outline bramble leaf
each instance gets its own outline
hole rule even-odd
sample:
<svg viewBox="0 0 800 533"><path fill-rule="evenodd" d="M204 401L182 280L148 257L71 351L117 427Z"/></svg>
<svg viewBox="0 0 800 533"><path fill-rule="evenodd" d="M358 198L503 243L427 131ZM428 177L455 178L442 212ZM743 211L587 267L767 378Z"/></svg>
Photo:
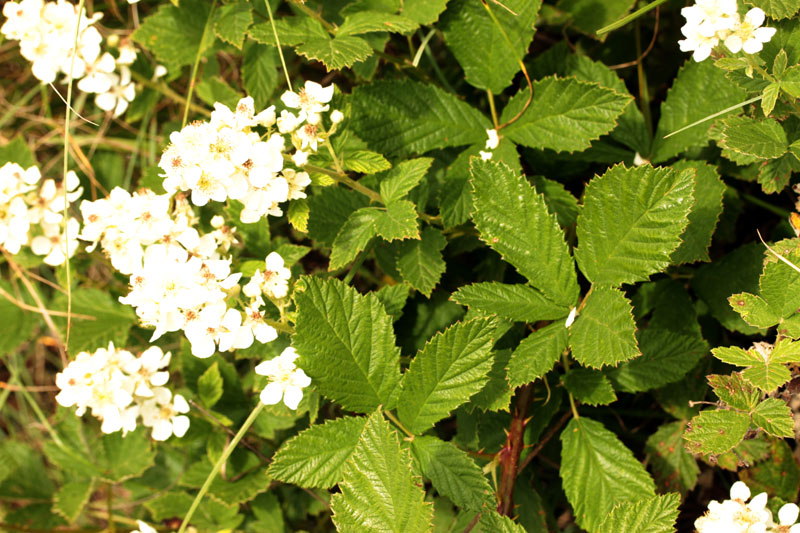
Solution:
<svg viewBox="0 0 800 533"><path fill-rule="evenodd" d="M750 425L750 416L746 413L729 410L720 410L706 409L692 419L683 437L686 441L687 450L695 454L721 454L730 450L740 443L744 437Z"/></svg>
<svg viewBox="0 0 800 533"><path fill-rule="evenodd" d="M606 365L615 366L619 363L641 355L635 335L636 328L633 317L631 303L620 290L608 288L595 288L587 298L585 307L570 329L569 341L573 357L583 365L598 369Z"/></svg>
<svg viewBox="0 0 800 533"><path fill-rule="evenodd" d="M608 379L602 372L585 368L574 368L561 376L561 381L567 390L578 400L582 403L590 405L606 405L614 402L617 398L611 383Z"/></svg>
<svg viewBox="0 0 800 533"><path fill-rule="evenodd" d="M597 530L597 533L616 533L624 531L646 531L650 533L673 533L675 529L675 523L678 517L681 496L675 492L662 495L656 495L634 502L627 502L615 506Z"/></svg>
<svg viewBox="0 0 800 533"><path fill-rule="evenodd" d="M756 406L751 413L753 423L760 428L771 435L778 437L794 437L794 421L791 409L786 404L786 402L776 398L768 398Z"/></svg>
<svg viewBox="0 0 800 533"><path fill-rule="evenodd" d="M513 353L509 362L508 380L513 388L530 382L543 376L552 369L554 365L560 358L562 353L567 349L569 338L569 332L559 320L534 332L524 339Z"/></svg>
<svg viewBox="0 0 800 533"><path fill-rule="evenodd" d="M686 425L686 421L675 421L663 425L647 439L645 449L650 457L650 462L655 478L656 484L665 491L677 491L684 495L695 486L700 470L694 457L685 449L682 437Z"/></svg>
<svg viewBox="0 0 800 533"><path fill-rule="evenodd" d="M482 282L462 287L451 295L451 299L462 305L479 310L484 313L495 314L511 320L532 323L542 320L554 320L566 317L569 313L569 308L554 303L536 289L524 284L506 284L494 282Z"/></svg>
<svg viewBox="0 0 800 533"><path fill-rule="evenodd" d="M397 258L397 267L404 281L423 294L429 297L445 270L446 266L441 253L447 243L446 239L439 229L428 226L421 233L420 240L406 240L400 246Z"/></svg>

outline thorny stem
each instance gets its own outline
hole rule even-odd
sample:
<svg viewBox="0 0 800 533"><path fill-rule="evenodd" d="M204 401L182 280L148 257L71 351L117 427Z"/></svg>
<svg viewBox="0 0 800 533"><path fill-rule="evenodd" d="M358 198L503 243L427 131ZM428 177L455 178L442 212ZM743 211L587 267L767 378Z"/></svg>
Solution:
<svg viewBox="0 0 800 533"><path fill-rule="evenodd" d="M503 468L497 496L498 500L497 510L501 515L510 516L513 510L513 492L518 469L520 455L524 445L523 439L524 431L527 421L527 415L532 393L532 384L527 384L520 389L513 417L510 426L505 444L498 453L499 462Z"/></svg>
<svg viewBox="0 0 800 533"><path fill-rule="evenodd" d="M204 51L203 46L207 38L208 32L212 22L217 2L216 0L212 0L211 6L208 17L205 24L203 32L192 69L182 121L181 129L185 126L187 122L189 110L191 104L199 66L200 60Z"/></svg>

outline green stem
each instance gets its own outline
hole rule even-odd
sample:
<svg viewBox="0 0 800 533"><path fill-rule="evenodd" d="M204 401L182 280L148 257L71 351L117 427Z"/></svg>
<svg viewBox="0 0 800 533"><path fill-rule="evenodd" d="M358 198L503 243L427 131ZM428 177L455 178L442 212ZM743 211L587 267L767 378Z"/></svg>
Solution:
<svg viewBox="0 0 800 533"><path fill-rule="evenodd" d="M304 168L308 171L320 173L330 176L336 181L345 185L356 191L365 195L375 202L383 203L383 199L379 193L362 185L345 174L343 173L338 173L325 168L307 164Z"/></svg>
<svg viewBox="0 0 800 533"><path fill-rule="evenodd" d="M568 396L572 413L575 419L579 419L580 418L578 414L576 404L572 394L568 390L567 392ZM570 366L568 357L565 351L562 355L562 360L565 370L568 371Z"/></svg>
<svg viewBox="0 0 800 533"><path fill-rule="evenodd" d="M343 175L345 174L342 168L338 158L330 141L328 140L325 144L333 160L334 165L338 174Z"/></svg>
<svg viewBox="0 0 800 533"><path fill-rule="evenodd" d="M388 418L405 434L412 440L415 438L415 435L407 429L391 411L387 410L384 410L384 415Z"/></svg>
<svg viewBox="0 0 800 533"><path fill-rule="evenodd" d="M187 527L193 515L203 498L210 488L211 484L234 449L260 413L264 406L260 401L252 411L231 442L227 445L222 454L212 469L194 500L191 506L183 520L177 533L185 533Z"/></svg>
<svg viewBox="0 0 800 533"><path fill-rule="evenodd" d="M666 2L668 0L654 0L645 6L609 25L598 30L596 33L599 36L619 28L638 18L645 13Z"/></svg>
<svg viewBox="0 0 800 533"><path fill-rule="evenodd" d="M357 272L365 260L367 256L372 245L372 241L364 248L358 255L347 274L343 280L346 285L349 285Z"/></svg>
<svg viewBox="0 0 800 533"><path fill-rule="evenodd" d="M302 11L321 24L328 32L335 35L336 31L336 27L332 24L324 19L321 14L313 10L304 4L305 0L296 0L291 2Z"/></svg>
<svg viewBox="0 0 800 533"><path fill-rule="evenodd" d="M191 103L197 76L200 60L204 51L203 47L206 41L208 33L213 17L217 2L216 0L212 0L211 7L208 17L206 21L201 39L192 69L188 91L183 115L181 129L185 126L187 122L189 110Z"/></svg>
<svg viewBox="0 0 800 533"><path fill-rule="evenodd" d="M292 87L281 46L270 5L269 0L265 0L265 3L274 35L281 62L286 79L289 91L292 91Z"/></svg>
<svg viewBox="0 0 800 533"><path fill-rule="evenodd" d="M487 93L490 109L492 119L495 130L499 127L499 123L493 95L492 91L487 89Z"/></svg>
<svg viewBox="0 0 800 533"><path fill-rule="evenodd" d="M780 208L771 204L752 195L745 193L740 193L742 198L748 202L771 212L785 219L789 218L791 214L790 211Z"/></svg>
<svg viewBox="0 0 800 533"><path fill-rule="evenodd" d="M428 43L435 33L437 29L432 28L426 36L422 40L420 46L417 51L412 61L412 65L415 67L418 67L420 61L423 53L428 44Z"/></svg>

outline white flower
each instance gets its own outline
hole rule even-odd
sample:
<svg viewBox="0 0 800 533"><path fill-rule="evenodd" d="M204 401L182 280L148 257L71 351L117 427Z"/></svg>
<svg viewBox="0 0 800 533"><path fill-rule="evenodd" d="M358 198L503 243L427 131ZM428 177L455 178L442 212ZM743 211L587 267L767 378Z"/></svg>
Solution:
<svg viewBox="0 0 800 533"><path fill-rule="evenodd" d="M120 74L109 74L110 78L110 87L108 91L98 95L95 99L96 105L104 111L112 112L112 117L117 117L123 114L131 101L135 98L135 87L131 80L130 70L124 65L120 70Z"/></svg>
<svg viewBox="0 0 800 533"><path fill-rule="evenodd" d="M80 225L77 220L71 218L67 221L66 234L62 233L62 228L60 224L55 224L43 223L41 225L44 235L35 237L31 243L31 248L34 254L39 255L45 255L44 262L49 265L56 266L64 264L68 257L72 257L77 249L78 245L78 235L80 231Z"/></svg>
<svg viewBox="0 0 800 533"><path fill-rule="evenodd" d="M162 77L166 76L168 72L167 68L163 65L159 64L154 67L154 70L152 80L154 81L161 78Z"/></svg>
<svg viewBox="0 0 800 533"><path fill-rule="evenodd" d="M784 505L779 509L778 514L779 522L781 526L794 526L800 514L800 509L795 503L789 503ZM790 533L795 533L791 530L790 528Z"/></svg>
<svg viewBox="0 0 800 533"><path fill-rule="evenodd" d="M497 131L498 130L492 129L487 130L488 138L484 147L488 150L492 150L496 149L499 144L499 139Z"/></svg>
<svg viewBox="0 0 800 533"><path fill-rule="evenodd" d="M330 115L330 119L333 124L339 124L344 118L344 116L342 112L338 110L333 110Z"/></svg>
<svg viewBox="0 0 800 533"><path fill-rule="evenodd" d="M294 164L298 167L302 167L306 165L308 161L309 153L302 150L296 150L294 154L291 157Z"/></svg>
<svg viewBox="0 0 800 533"><path fill-rule="evenodd" d="M319 130L316 125L309 123L294 131L301 144L301 149L305 149L306 147L310 147L312 151L316 152L318 148L318 144L324 140L319 137Z"/></svg>
<svg viewBox="0 0 800 533"><path fill-rule="evenodd" d="M491 160L493 155L493 152L489 151L490 152L483 151L479 151L479 154L482 160L487 161L487 160Z"/></svg>
<svg viewBox="0 0 800 533"><path fill-rule="evenodd" d="M292 108L298 108L307 115L317 115L329 109L329 105L322 105L330 102L334 92L334 86L323 87L318 83L311 81L306 81L304 87L297 93L286 91L280 98L286 106Z"/></svg>
<svg viewBox="0 0 800 533"><path fill-rule="evenodd" d="M732 485L730 493L731 499L721 502L711 501L708 506L708 512L696 520L694 525L698 533L732 533L736 532L749 533L766 533L773 525L771 512L766 509L767 494L763 492L753 498L750 502L746 503L751 494L750 489L742 481L738 481Z"/></svg>
<svg viewBox="0 0 800 533"><path fill-rule="evenodd" d="M278 356L268 361L260 363L255 369L256 373L270 378L270 382L260 394L261 402L267 405L277 404L283 399L285 405L291 409L296 409L303 396L302 389L310 385L311 380L302 369L296 367L294 362L298 356L294 348L288 347Z"/></svg>
<svg viewBox="0 0 800 533"><path fill-rule="evenodd" d="M265 269L263 273L259 270L256 271L250 281L243 287L243 291L246 296L253 298L259 297L262 293L266 295L270 298L279 299L284 298L288 292L288 281L291 276L291 271L285 267L283 258L277 252L272 252L265 258Z"/></svg>
<svg viewBox="0 0 800 533"><path fill-rule="evenodd" d="M725 45L731 52L736 53L742 50L748 54L753 54L757 53L763 49L763 44L770 41L776 32L776 28L761 27L765 20L765 12L759 8L752 8L746 14L743 22L736 27L731 35L727 36L724 41Z"/></svg>
<svg viewBox="0 0 800 533"><path fill-rule="evenodd" d="M277 123L278 131L283 134L293 132L299 126L302 121L292 113L286 110L283 110L279 118L277 118Z"/></svg>
<svg viewBox="0 0 800 533"><path fill-rule="evenodd" d="M311 182L309 174L305 172L297 172L291 169L284 169L282 173L289 186L289 192L288 199L297 199L306 198L307 196L304 191L305 189Z"/></svg>
<svg viewBox="0 0 800 533"><path fill-rule="evenodd" d="M165 388L160 387L153 390L155 397L142 403L141 412L143 424L153 429L151 435L154 440L165 441L173 434L177 437L182 437L188 429L190 424L189 418L183 414L189 412L189 405L181 394L176 394L172 399L172 392Z"/></svg>
<svg viewBox="0 0 800 533"><path fill-rule="evenodd" d="M157 530L140 520L137 520L138 529L130 532L131 533L158 533ZM135 3L140 0L127 0L131 3Z"/></svg>

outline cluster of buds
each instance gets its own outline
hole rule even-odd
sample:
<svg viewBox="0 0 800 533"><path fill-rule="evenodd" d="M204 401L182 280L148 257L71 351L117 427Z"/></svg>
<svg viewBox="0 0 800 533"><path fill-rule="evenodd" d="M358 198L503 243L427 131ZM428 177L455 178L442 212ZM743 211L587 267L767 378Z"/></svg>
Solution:
<svg viewBox="0 0 800 533"><path fill-rule="evenodd" d="M7 18L0 31L7 39L20 41L20 54L32 63L32 74L44 83L53 83L60 73L68 77L71 72L79 90L96 94L95 103L103 110L112 112L115 117L123 113L135 96L135 87L131 80L130 65L136 60L136 50L128 40L117 46L117 57L102 48L103 39L94 24L102 17L102 13L96 13L88 18L84 10L79 11L75 5L65 0L46 2L42 0L21 0L20 2L10 1L3 6L3 15Z"/></svg>
<svg viewBox="0 0 800 533"><path fill-rule="evenodd" d="M169 379L168 367L171 355L153 345L137 357L127 350L115 348L112 342L107 349L101 348L92 353L82 352L60 373L56 374L56 384L60 390L55 399L62 407L76 407L76 414L81 417L87 410L102 422L100 430L107 434L122 431L123 435L135 429L139 418L145 427L151 428L153 439L163 441L174 435L181 438L189 428L189 419L185 414L190 410L186 401L179 393L173 396L171 391L164 387Z"/></svg>
<svg viewBox="0 0 800 533"><path fill-rule="evenodd" d="M686 39L679 41L680 49L685 52L692 51L694 60L698 62L708 58L715 47L721 42L733 53L743 51L748 54L755 54L763 49L763 44L769 41L776 32L776 28L762 27L765 20L765 12L759 8L751 8L742 19L738 12L737 0L697 0L694 5L683 8L681 12L687 21L681 30Z"/></svg>
<svg viewBox="0 0 800 533"><path fill-rule="evenodd" d="M58 184L52 179L42 181L39 169L35 166L25 169L15 163L7 163L0 168L0 245L10 254L17 254L23 246L29 246L34 254L44 256L44 262L49 265L56 266L64 264L77 250L80 225L78 221L68 217L64 226L65 206L64 196L66 192L66 203L70 204L83 194L76 173L69 171L66 177L66 185L62 182Z"/></svg>

